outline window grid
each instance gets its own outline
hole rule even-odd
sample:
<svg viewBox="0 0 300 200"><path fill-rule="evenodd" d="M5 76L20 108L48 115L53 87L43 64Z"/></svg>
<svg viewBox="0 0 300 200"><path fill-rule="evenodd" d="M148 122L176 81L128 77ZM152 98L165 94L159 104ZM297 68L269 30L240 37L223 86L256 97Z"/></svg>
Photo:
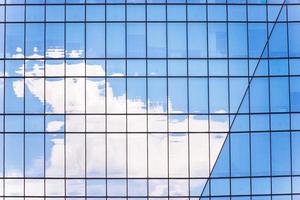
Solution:
<svg viewBox="0 0 300 200"><path fill-rule="evenodd" d="M259 196L276 198L282 196L290 197L300 195L292 189L299 186L292 181L300 175L292 174L293 168L293 136L299 129L293 127L293 116L299 115L299 111L293 108L291 98L287 96L288 100L287 110L279 111L272 110L271 88L271 79L276 78L286 78L288 82L288 94L292 95L291 84L291 78L299 78L299 74L291 74L290 60L299 57L290 57L289 34L289 26L299 21L289 21L288 8L298 4L272 3L259 4L253 3L218 3L217 5L225 6L226 16L225 21L210 21L208 14L208 5L216 5L215 3L92 3L77 3L71 4L84 6L84 21L67 21L67 14L61 22L46 22L46 7L51 4L32 4L25 1L25 5L40 5L44 7L44 21L29 23L36 24L43 24L43 43L44 49L42 58L30 58L27 54L27 24L26 6L24 10L24 21L2 22L4 29L3 56L0 61L3 66L3 73L0 78L4 80L3 87L3 113L1 113L3 133L3 193L2 197L11 198L42 198L163 198L199 198L200 194L203 199L217 197L221 198L232 197L254 198ZM87 56L87 24L87 5L94 6L102 4L105 8L105 21L93 21L93 23L104 23L105 31L104 42L105 46L104 57L97 57L93 58ZM230 57L229 34L228 5L246 5L246 21L231 21L235 24L245 23L247 30L247 49L245 57ZM261 133L270 133L269 139L270 157L270 175L253 175L252 168L252 137ZM146 176L130 176L129 159L129 136L140 136L146 135ZM94 176L88 175L88 139L90 135L100 136L104 135L105 157L104 168L105 176ZM43 165L43 176L27 176L27 150L31 145L26 143L29 136L43 133ZM273 173L272 159L272 153L276 147L272 138L283 132L289 132L289 139L290 173ZM233 155L233 137L240 135L247 135L249 144L250 166L249 175L236 176L232 165ZM47 145L48 137L55 137L63 135L63 176L48 176ZM194 176L191 171L193 156L192 139L194 135L198 136L205 135L208 140L207 147L208 175ZM189 24L204 23L206 30L206 56L197 58L189 58ZM166 137L164 144L166 148L166 174L162 176L153 176L149 164L153 151L149 144L157 136ZM282 9L286 10L286 16L278 22L286 25L287 49L287 56L271 57L269 40L280 16ZM144 24L145 56L135 58L128 55L128 24ZM59 58L47 58L47 32L47 24L63 24L63 56ZM68 167L69 146L74 136L84 136L83 147L84 154L83 175L69 175L73 173ZM165 57L149 57L148 50L152 47L148 43L148 25L161 23L165 28ZM111 150L109 146L116 136L125 136L125 167L119 176L111 175L110 162ZM8 175L7 159L11 159L7 145L11 136L18 136L22 134L22 174ZM128 15L128 5L136 6L140 5L144 6L145 19L148 18L148 6L152 5L163 6L165 10L165 21L127 21ZM104 112L89 112L87 103L88 99L88 84L91 84L88 79L104 79ZM190 82L194 78L200 78L207 82L207 110L194 112L191 107ZM75 58L68 58L69 37L67 33L69 24L80 24L84 25L83 57ZM7 56L7 44L12 43L7 38L7 29L11 24L23 24L23 50L20 46L23 58ZM252 111L251 93L252 81L267 79L268 109L260 111ZM266 36L267 40L260 56L256 57L250 57L249 25L262 24L266 26ZM120 25L124 28L124 56L116 57L108 55L111 47L108 41L108 26L113 24ZM211 35L208 31L214 24L222 24L226 26L225 43L226 52L223 56L211 57L210 47L214 46L210 41ZM26 96L31 92L26 80L41 79L43 84L42 104L43 110L39 112L28 112L27 107L33 102L26 102ZM187 142L184 147L187 151L185 169L175 172L180 174L186 171L186 177L172 175L174 171L172 152L176 142L175 137L185 137L186 134ZM132 79L143 80L146 100L142 111L132 112L128 81ZM49 99L53 97L47 95L47 84L51 83L45 79L63 80L63 105L61 111L49 111ZM277 5L282 6L275 21L253 21L249 22L248 9L252 5L265 5L267 19L269 5ZM170 26L174 25L183 24L185 28L185 55L177 57L172 55ZM67 87L71 80L75 82L84 79L84 92L83 108L78 107L79 111L70 111L68 99L72 99L67 92L72 89ZM221 146L217 158L221 158L228 147L228 175L214 175L216 167L221 160L212 158L214 137L224 134L224 142ZM22 109L11 112L7 105L12 104L7 98L11 89L9 85L11 80L23 80L21 89L23 90ZM151 110L151 95L149 91L153 86L151 80L163 80L166 84L159 86L165 90L165 98L160 112ZM214 111L215 107L212 85L218 80L224 80L226 84L226 110L219 112ZM122 98L121 94L110 97L109 90L113 88L113 80L122 81L125 99L124 111L111 111L110 98ZM231 90L232 85L231 79L245 78L247 82L246 90L236 110L232 107ZM171 100L175 80L183 80L186 85L186 91L182 91L183 111L176 112L176 97ZM206 10L206 20L200 21L188 21L188 5L204 5ZM256 194L253 190L254 178L270 178L271 193ZM288 74L271 75L270 60L287 59ZM117 6L124 5L124 20L118 21L107 21L107 6ZM105 75L87 75L88 60L104 60ZM247 74L236 76L230 74L230 60L247 60ZM63 74L58 76L47 76L47 64L48 60L63 60ZM128 73L130 60L145 60L145 75L132 76ZM168 8L173 5L184 6L186 20L169 21ZM190 60L201 60L206 61L206 75L190 75ZM233 180L249 179L250 185L250 192L245 194L236 194L233 190ZM117 76L107 74L109 60L118 61L124 61L124 74ZM149 75L149 62L153 61L165 61L165 75L157 76ZM102 195L89 195L89 180L105 180L104 192ZM142 195L130 195L131 180L146 180L146 192ZM30 186L26 180L43 180L43 186L42 195L26 195L27 190ZM28 61L42 61L44 65L42 70L44 75L28 75L26 67ZM88 131L89 122L87 117L104 116L103 131ZM69 75L67 61L83 61L84 71L83 75ZM275 179L288 178L290 182L290 192L273 192L273 180L276 187ZM63 116L63 130L53 131L47 131L48 122L46 118ZM142 117L146 116L146 124L144 130L134 132L129 129L133 126L129 121L130 117ZM49 180L63 181L63 193L59 195L50 194L47 185ZM229 180L229 192L225 194L215 194L214 180ZM226 64L226 73L222 75L212 75L214 65L209 61L223 59ZM177 61L181 60L186 61L185 75L172 75L172 60ZM23 67L21 75L10 75L10 70L6 61L23 61ZM21 180L23 184L21 193L8 194L9 185L5 185L11 180ZM42 117L42 130L28 130L28 125L26 119L31 120L33 116ZM164 124L166 128L154 132L151 123L152 117L166 117ZM274 128L273 117L288 115L288 127L282 128ZM268 129L252 128L252 124L258 123L251 118L260 116L268 118ZM124 117L125 125L123 130L113 130L110 121L114 117ZM83 129L69 130L68 123L72 124L71 117L83 117ZM153 185L156 181L166 181L166 192L159 195L153 193ZM196 130L192 127L195 119L191 116L207 119L207 128ZM216 123L214 117L226 118L225 122L229 130L229 134L224 130L215 130ZM204 193L206 186L200 187L197 196L192 186L192 180L203 180L204 184L209 186L208 193ZM15 129L9 124L10 117L21 117L22 126L20 130ZM232 130L234 126L243 115L248 122L247 128ZM186 120L186 128L174 131L175 121L182 116ZM180 181L185 181L183 185L188 189L182 193L174 192L174 188ZM261 67L259 62L263 60L267 61L267 73L257 74ZM112 192L113 182L123 189L123 193ZM248 111L240 110L247 99L248 99ZM79 194L70 191L70 187L79 187ZM4 15L6 19L7 7L20 4L4 5ZM251 60L258 61L253 70L250 65ZM65 13L68 4L66 0L62 5ZM116 94L120 88L114 88ZM228 137L229 145L225 146ZM73 49L75 54L78 49ZM74 186L72 183L80 184ZM294 123L297 124L297 118Z"/></svg>

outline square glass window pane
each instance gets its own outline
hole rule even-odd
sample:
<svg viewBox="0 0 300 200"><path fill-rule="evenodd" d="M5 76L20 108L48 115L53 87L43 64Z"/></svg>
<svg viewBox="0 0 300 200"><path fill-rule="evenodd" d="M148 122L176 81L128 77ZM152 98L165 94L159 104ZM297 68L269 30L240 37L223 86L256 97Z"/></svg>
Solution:
<svg viewBox="0 0 300 200"><path fill-rule="evenodd" d="M81 179L68 179L68 181L67 179L65 183L66 191L66 195L71 196L81 196L85 195L85 181Z"/></svg>
<svg viewBox="0 0 300 200"><path fill-rule="evenodd" d="M288 56L288 44L287 29L287 25L284 23L279 23L274 26L272 34L272 37L270 37L269 46L269 56L272 57L284 57ZM270 25L269 30L271 30L272 26L271 27Z"/></svg>
<svg viewBox="0 0 300 200"><path fill-rule="evenodd" d="M15 78L15 76L20 77L24 75L24 61L20 60L5 60L5 76L10 77L10 76L14 76ZM9 80L8 81L9 83Z"/></svg>
<svg viewBox="0 0 300 200"><path fill-rule="evenodd" d="M147 105L146 102L146 79L144 78L128 78L127 81L127 112L136 113L145 113L146 111L145 106Z"/></svg>
<svg viewBox="0 0 300 200"><path fill-rule="evenodd" d="M266 19L266 6L264 5L249 5L248 8L249 17L249 21L265 21Z"/></svg>
<svg viewBox="0 0 300 200"><path fill-rule="evenodd" d="M25 176L34 177L40 177L44 176L44 163L42 162L38 162L44 159L44 135L42 134L26 134L25 139Z"/></svg>
<svg viewBox="0 0 300 200"><path fill-rule="evenodd" d="M5 138L5 176L10 177L18 177L23 176L23 172L24 162L23 164L24 156L24 136L21 134L7 134Z"/></svg>
<svg viewBox="0 0 300 200"><path fill-rule="evenodd" d="M254 195L259 194L266 194L270 193L271 187L271 182L270 178L252 178L252 192Z"/></svg>
<svg viewBox="0 0 300 200"><path fill-rule="evenodd" d="M85 62L83 60L79 60L75 59L77 60L66 60L66 65L65 63L66 71L66 76L85 76Z"/></svg>
<svg viewBox="0 0 300 200"><path fill-rule="evenodd" d="M231 166L232 171L231 172L231 176L239 177L244 176L249 176L250 174L250 149L249 142L250 144L249 138L249 134L245 133L240 133L242 134L234 134L230 135L231 155Z"/></svg>
<svg viewBox="0 0 300 200"><path fill-rule="evenodd" d="M272 77L274 78L270 78L270 93L271 107L271 111L276 112L288 112L289 110L289 80L286 78L280 78Z"/></svg>
<svg viewBox="0 0 300 200"><path fill-rule="evenodd" d="M44 57L44 24L34 23L27 23L26 26L26 57L36 57L34 58L40 57Z"/></svg>
<svg viewBox="0 0 300 200"><path fill-rule="evenodd" d="M130 21L145 21L145 5L127 5L127 20ZM136 0L133 1L136 2Z"/></svg>
<svg viewBox="0 0 300 200"><path fill-rule="evenodd" d="M227 76L228 74L228 65L227 60L219 59L211 59L213 60L209 60L209 75L212 76Z"/></svg>
<svg viewBox="0 0 300 200"><path fill-rule="evenodd" d="M209 56L214 58L215 57L226 57L227 55L227 27L225 23L210 23L208 26L208 42L209 52Z"/></svg>
<svg viewBox="0 0 300 200"><path fill-rule="evenodd" d="M148 76L165 76L167 73L167 62L164 60L148 60L148 67L147 65L148 69Z"/></svg>
<svg viewBox="0 0 300 200"><path fill-rule="evenodd" d="M248 27L249 47L249 56L252 57L259 58L261 55L267 39L267 28L266 24L262 23L250 23L249 22Z"/></svg>
<svg viewBox="0 0 300 200"><path fill-rule="evenodd" d="M159 113L166 112L167 108L167 82L165 78L149 78L148 81L148 111L151 113L155 113L153 112Z"/></svg>
<svg viewBox="0 0 300 200"><path fill-rule="evenodd" d="M28 132L43 132L44 130L44 116L42 115L26 115L25 118L25 131Z"/></svg>
<svg viewBox="0 0 300 200"><path fill-rule="evenodd" d="M163 5L147 5L147 21L165 21L166 19L166 7Z"/></svg>
<svg viewBox="0 0 300 200"><path fill-rule="evenodd" d="M270 73L270 75L287 75L288 73L288 60L286 59L273 59L269 61ZM290 68L293 68L293 64L289 64L291 65ZM292 61L289 63L293 63ZM289 70L293 71L292 69Z"/></svg>
<svg viewBox="0 0 300 200"><path fill-rule="evenodd" d="M171 57L177 58L186 57L187 52L186 30L186 24L182 23L168 23L167 27L168 29L168 56Z"/></svg>
<svg viewBox="0 0 300 200"><path fill-rule="evenodd" d="M291 177L272 177L272 194L287 194L291 192ZM286 199L285 197L284 199Z"/></svg>
<svg viewBox="0 0 300 200"><path fill-rule="evenodd" d="M207 113L208 111L208 82L207 78L190 78L189 81L189 92L188 96L189 102L189 112L194 113Z"/></svg>
<svg viewBox="0 0 300 200"><path fill-rule="evenodd" d="M168 21L185 21L186 19L186 6L184 5L168 5L167 8L167 17Z"/></svg>
<svg viewBox="0 0 300 200"><path fill-rule="evenodd" d="M211 195L216 196L224 195L228 195L229 193L230 188L229 179L212 179L210 180L211 188Z"/></svg>
<svg viewBox="0 0 300 200"><path fill-rule="evenodd" d="M100 115L93 114L95 115L87 115L86 118L86 128L87 132L104 132L106 127L105 122L106 117L105 116L100 114L100 112L95 111L96 112ZM92 113L91 111L90 113Z"/></svg>
<svg viewBox="0 0 300 200"><path fill-rule="evenodd" d="M207 76L207 61L203 60L199 60L193 59L192 60L188 60L188 64L189 74L187 75L192 76Z"/></svg>
<svg viewBox="0 0 300 200"><path fill-rule="evenodd" d="M24 130L24 117L21 115L7 115L9 116L5 116L5 132L23 132Z"/></svg>
<svg viewBox="0 0 300 200"><path fill-rule="evenodd" d="M86 138L86 164L87 176L90 177L105 177L105 167L106 169L105 160L105 151L106 147L105 140L105 135L103 134L88 134Z"/></svg>
<svg viewBox="0 0 300 200"><path fill-rule="evenodd" d="M64 134L46 134L45 153L46 173L46 177L64 177L65 168L65 164L64 159L65 161L65 152L63 146L65 141L64 136ZM56 184L51 187L55 187L51 190L57 195L61 194L61 191L63 191L64 187L58 187L58 183ZM47 182L45 186L52 186ZM52 180L55 181L52 179L46 179L48 180L46 181ZM52 153L54 149L55 151L56 152Z"/></svg>
<svg viewBox="0 0 300 200"><path fill-rule="evenodd" d="M168 83L168 102L169 100L168 107L169 105L168 111L172 113L181 112L186 113L187 111L187 79L183 78L169 78Z"/></svg>
<svg viewBox="0 0 300 200"><path fill-rule="evenodd" d="M26 6L26 21L44 21L45 17L45 11L44 13L45 6L34 5L28 6L30 5Z"/></svg>
<svg viewBox="0 0 300 200"><path fill-rule="evenodd" d="M65 13L65 7L60 5L47 5L46 8L46 21L64 21L65 15L64 17Z"/></svg>
<svg viewBox="0 0 300 200"><path fill-rule="evenodd" d="M105 57L105 24L101 23L90 23L86 24L86 57L91 58L101 58Z"/></svg>
<svg viewBox="0 0 300 200"><path fill-rule="evenodd" d="M33 178L32 180L28 179L26 180L25 181L25 195L28 196L42 196L44 193L44 189L45 185L44 184L44 180L40 179L34 180Z"/></svg>
<svg viewBox="0 0 300 200"><path fill-rule="evenodd" d="M148 57L158 58L162 58L166 57L166 43L167 45L166 36L166 25L162 23L148 23L147 28L147 53Z"/></svg>
<svg viewBox="0 0 300 200"><path fill-rule="evenodd" d="M133 196L147 196L147 186L148 184L146 179L129 179L128 184L128 195Z"/></svg>
<svg viewBox="0 0 300 200"><path fill-rule="evenodd" d="M125 6L123 5L107 5L106 8L106 20L109 21L124 21L125 19Z"/></svg>
<svg viewBox="0 0 300 200"><path fill-rule="evenodd" d="M107 55L108 57L117 58L121 58L125 57L125 50L126 52L125 45L125 40L126 36L125 33L125 24L123 23L108 23L106 26L106 35Z"/></svg>
<svg viewBox="0 0 300 200"><path fill-rule="evenodd" d="M108 115L106 116L107 118L107 131L112 132L126 132L126 116L124 115Z"/></svg>
<svg viewBox="0 0 300 200"><path fill-rule="evenodd" d="M101 5L86 5L86 20L89 21L104 21L105 19L105 6Z"/></svg>
<svg viewBox="0 0 300 200"><path fill-rule="evenodd" d="M0 58L3 58L4 56L4 45L5 37L4 33L5 27L4 29L4 24L0 24Z"/></svg>
<svg viewBox="0 0 300 200"><path fill-rule="evenodd" d="M127 159L128 165L128 177L143 177L147 176L147 139L146 134L129 134L128 137L128 144L127 142L128 148L128 155Z"/></svg>
<svg viewBox="0 0 300 200"><path fill-rule="evenodd" d="M214 78L210 79L209 91L210 99L210 112L215 113L220 112L224 113L228 112L228 85L227 80L224 78Z"/></svg>
<svg viewBox="0 0 300 200"><path fill-rule="evenodd" d="M125 177L126 173L126 139L125 134L111 134L107 135L107 176L110 177Z"/></svg>
<svg viewBox="0 0 300 200"><path fill-rule="evenodd" d="M136 58L141 57L145 57L146 53L146 29L145 24L139 23L128 23L127 26L127 56L130 57Z"/></svg>
<svg viewBox="0 0 300 200"><path fill-rule="evenodd" d="M56 60L52 59L50 60L46 60L45 67L46 72L46 76L63 76L64 74L64 67L65 69L64 61L62 60Z"/></svg>
<svg viewBox="0 0 300 200"><path fill-rule="evenodd" d="M186 26L188 26L188 56L192 58L197 58L201 57L202 58L207 56L207 33L206 24L202 23L190 23Z"/></svg>
<svg viewBox="0 0 300 200"><path fill-rule="evenodd" d="M300 78L298 77L292 77L290 80L290 95L291 107L291 111L299 111L300 109L300 100L299 102L300 96Z"/></svg>
<svg viewBox="0 0 300 200"><path fill-rule="evenodd" d="M246 57L248 53L247 50L247 39L248 35L247 30L247 24L245 23L229 23L228 30L228 39L229 57Z"/></svg>
<svg viewBox="0 0 300 200"><path fill-rule="evenodd" d="M70 23L66 24L66 56L70 58L80 58L84 57L85 53L85 28L84 24L80 23L72 24L74 23Z"/></svg>
<svg viewBox="0 0 300 200"><path fill-rule="evenodd" d="M45 184L46 188L46 193L45 191L46 195L56 194L54 195L58 196L66 194L65 193L65 181L62 179L47 179Z"/></svg>
<svg viewBox="0 0 300 200"><path fill-rule="evenodd" d="M102 78L87 78L86 81L86 112L89 113L104 113L105 111L105 91L106 93L105 86L105 80Z"/></svg>
<svg viewBox="0 0 300 200"><path fill-rule="evenodd" d="M272 132L272 141L271 145L272 153L272 174L275 175L287 175L291 173L291 169L290 164L291 166L290 153L290 133L288 132Z"/></svg>
<svg viewBox="0 0 300 200"><path fill-rule="evenodd" d="M231 21L246 21L246 8L248 8L244 5L228 5L228 20Z"/></svg>
<svg viewBox="0 0 300 200"><path fill-rule="evenodd" d="M14 24L6 24L6 57L13 58L23 58L24 56L24 24L16 23L12 23Z"/></svg>
<svg viewBox="0 0 300 200"><path fill-rule="evenodd" d="M249 195L250 193L250 179L248 178L235 178L231 180L232 194L233 195ZM238 200L237 198L236 200Z"/></svg>
<svg viewBox="0 0 300 200"><path fill-rule="evenodd" d="M45 128L47 132L63 132L65 130L64 121L64 115L47 115L45 116L46 120L45 118L45 123L46 127Z"/></svg>
<svg viewBox="0 0 300 200"><path fill-rule="evenodd" d="M104 60L92 59L90 60L86 60L86 75L89 76L104 76L105 74L105 62Z"/></svg>
<svg viewBox="0 0 300 200"><path fill-rule="evenodd" d="M269 98L267 94L268 94L269 88L268 79L264 78L253 78L250 87L250 95L251 93L250 102L250 107L252 112L268 112L269 110Z"/></svg>
<svg viewBox="0 0 300 200"><path fill-rule="evenodd" d="M88 179L87 182L87 195L90 196L105 196L106 194L106 180L96 179Z"/></svg>
<svg viewBox="0 0 300 200"><path fill-rule="evenodd" d="M226 19L226 6L222 5L208 5L208 20L211 21L225 21Z"/></svg>
<svg viewBox="0 0 300 200"><path fill-rule="evenodd" d="M24 110L24 81L23 79L15 78L10 78L5 80L5 112L8 113L22 113Z"/></svg>
<svg viewBox="0 0 300 200"><path fill-rule="evenodd" d="M7 6L6 9L6 21L9 22L19 22L24 21L24 15L25 7L23 6Z"/></svg>
<svg viewBox="0 0 300 200"><path fill-rule="evenodd" d="M85 135L83 134L67 134L65 138L65 147L66 163L65 168L67 177L84 177L85 175L85 158L86 160L85 154L86 156L85 149L86 149L85 144Z"/></svg>
<svg viewBox="0 0 300 200"><path fill-rule="evenodd" d="M45 99L47 104L46 105L46 112L49 113L64 113L64 89L64 79L60 78L47 78L45 84L45 93L46 97Z"/></svg>
<svg viewBox="0 0 300 200"><path fill-rule="evenodd" d="M229 75L232 76L247 76L248 74L248 64L247 60L240 59L238 60L229 60Z"/></svg>
<svg viewBox="0 0 300 200"><path fill-rule="evenodd" d="M188 176L188 138L187 134L183 133L171 133L169 137L169 176L172 177L184 177Z"/></svg>
<svg viewBox="0 0 300 200"><path fill-rule="evenodd" d="M149 177L167 177L168 175L168 152L168 146L167 135L165 134L149 134L148 139L148 149L149 153L148 158L149 172Z"/></svg>
<svg viewBox="0 0 300 200"><path fill-rule="evenodd" d="M127 183L125 179L108 179L107 182L107 195L110 196L116 196L125 197L126 195L126 185Z"/></svg>
<svg viewBox="0 0 300 200"><path fill-rule="evenodd" d="M300 42L298 37L300 33L300 23L290 23L289 26L289 48L290 56L295 56L299 55L300 51Z"/></svg>
<svg viewBox="0 0 300 200"><path fill-rule="evenodd" d="M146 60L127 60L127 75L130 76L145 76L146 74ZM148 61L149 63L149 60Z"/></svg>
<svg viewBox="0 0 300 200"><path fill-rule="evenodd" d="M107 75L110 76L123 76L125 75L126 65L126 64L124 60L107 60L106 68L107 70ZM112 80L111 78L110 80Z"/></svg>
<svg viewBox="0 0 300 200"><path fill-rule="evenodd" d="M168 75L171 76L186 76L187 74L187 64L186 60L168 60Z"/></svg>
<svg viewBox="0 0 300 200"><path fill-rule="evenodd" d="M206 7L203 5L189 5L187 6L188 20L191 21L205 21L206 19Z"/></svg>
<svg viewBox="0 0 300 200"><path fill-rule="evenodd" d="M64 112L71 113L84 113L85 111L85 79L83 78L66 78L65 81L65 99L67 103L66 104L66 111Z"/></svg>
<svg viewBox="0 0 300 200"><path fill-rule="evenodd" d="M66 8L66 21L84 21L85 19L85 7L80 5L67 5Z"/></svg>
<svg viewBox="0 0 300 200"><path fill-rule="evenodd" d="M60 58L64 57L64 47L65 39L64 34L65 36L64 24L55 23L51 23L46 25L46 57L51 58Z"/></svg>

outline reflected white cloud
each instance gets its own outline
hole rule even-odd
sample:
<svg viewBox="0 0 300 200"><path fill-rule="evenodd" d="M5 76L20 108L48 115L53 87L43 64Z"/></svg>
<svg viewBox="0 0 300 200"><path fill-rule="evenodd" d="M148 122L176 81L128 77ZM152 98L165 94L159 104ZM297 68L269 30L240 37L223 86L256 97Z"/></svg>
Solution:
<svg viewBox="0 0 300 200"><path fill-rule="evenodd" d="M188 153L187 134L177 135L170 134L169 140L167 134L149 134L149 159L147 164L147 145L145 137L130 137L128 141L129 148L128 155L126 155L126 139L125 134L112 134L108 133L107 144L103 135L88 136L86 148L83 135L76 135L68 134L65 142L63 138L55 138L51 140L52 144L46 170L47 176L63 176L64 168L64 143L66 143L66 157L67 176L76 177L84 177L85 165L87 176L104 176L106 164L109 177L126 177L126 159L128 159L128 177L146 177L148 164L150 177L166 177L168 168L167 157L167 146L169 141L170 148L170 177L177 177L188 178L187 169L189 165L187 159ZM92 113L104 113L106 105L109 113L118 113L128 107L132 113L146 113L146 102L141 99L126 98L125 94L117 95L114 87L103 79L82 78L50 79L33 78L26 81L25 85L33 96L37 97L41 103L46 102L49 113L63 113L65 108L68 113L83 113L79 116L67 115L66 124L62 121L53 120L48 122L46 131L53 132L58 131L65 125L67 132L85 132L85 125L87 130L106 130L105 118L101 116L84 116L85 111ZM213 166L224 142L226 134L212 134L210 139L202 137L191 137L190 155L192 174L196 176L208 176L210 170L208 161L210 156L210 166ZM208 132L208 121L215 130L228 132L228 120L218 121L192 116L180 118L171 118L168 123L165 115L148 116L149 131L158 131L165 132L169 125L169 131L188 131L188 125L190 131ZM107 131L126 131L126 115L112 115L107 117ZM128 130L146 132L146 115L136 115L128 123ZM167 187L163 180L158 180L150 189L150 195L165 195ZM186 182L175 182L172 191L175 195L186 194ZM160 102L150 102L148 108L150 113L165 113L163 106ZM99 65L86 64L86 70L98 75L105 74L103 66ZM81 74L85 64L83 63L68 64L71 74ZM15 81L13 89L17 97L23 97L23 81ZM34 65L33 69L26 74L34 76L44 74L43 66ZM81 184L73 183L69 187L70 193L80 192ZM59 48L52 51L51 57L60 57L62 52ZM53 195L58 193L57 189L52 188L49 182L47 193ZM169 109L176 113L183 113L172 109L172 99L168 99L169 103ZM55 70L55 66L48 65L49 69ZM105 159L105 150L107 150L107 164ZM66 99L64 99L64 90L66 86ZM22 66L16 73L22 73ZM47 91L44 96L44 83ZM218 113L225 113L221 109ZM52 187L58 187L54 183ZM198 185L198 190L202 187ZM116 188L121 187L116 184Z"/></svg>

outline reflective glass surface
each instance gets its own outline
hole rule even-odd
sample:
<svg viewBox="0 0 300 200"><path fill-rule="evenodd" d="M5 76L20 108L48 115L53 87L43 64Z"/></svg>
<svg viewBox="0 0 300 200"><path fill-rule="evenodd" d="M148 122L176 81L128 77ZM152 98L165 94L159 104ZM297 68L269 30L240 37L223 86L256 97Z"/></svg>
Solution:
<svg viewBox="0 0 300 200"><path fill-rule="evenodd" d="M300 0L90 0L0 0L0 198L15 199L134 199L269 200L300 200Z"/></svg>

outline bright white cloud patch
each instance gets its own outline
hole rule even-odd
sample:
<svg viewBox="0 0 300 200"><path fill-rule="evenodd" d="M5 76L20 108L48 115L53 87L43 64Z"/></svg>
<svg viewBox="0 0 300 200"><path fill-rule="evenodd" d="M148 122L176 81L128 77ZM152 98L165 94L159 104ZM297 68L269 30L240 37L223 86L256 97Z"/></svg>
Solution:
<svg viewBox="0 0 300 200"><path fill-rule="evenodd" d="M66 164L68 177L84 177L85 169L88 177L104 177L106 169L109 177L126 177L126 164L128 164L128 177L146 177L148 168L150 177L167 177L168 166L170 173L170 177L177 177L188 178L187 168L190 166L192 176L208 176L210 171L209 166L213 166L224 142L226 134L211 134L210 139L207 134L190 135L190 148L188 144L188 135L164 134L148 133L148 145L146 134L131 134L127 139L125 134L108 133L107 138L102 134L88 134L85 138L84 134L67 134L65 138L56 138L51 140L52 144L47 162L46 172L47 176L64 177L64 168ZM104 113L107 105L107 113L124 113L126 106L133 113L146 113L146 103L141 99L126 98L125 94L117 95L114 87L103 79L82 78L50 79L33 78L26 81L25 85L34 97L38 98L41 103L46 102L48 113L79 113L83 115L67 115L65 123L57 120L49 121L47 125L47 131L54 132L65 126L66 132L102 131L106 129L111 132L118 131L123 132L127 130L134 132L145 132L148 118L148 131L159 132L166 132L169 125L169 131L186 131L189 124L189 130L203 132L208 131L208 119L200 119L194 116L186 117L182 119L172 119L168 122L165 115L158 115L148 116L144 115L128 116L126 128L126 115L109 115L105 121L105 115L93 115L85 116L84 113ZM163 180L158 180L150 189L150 195L166 195L167 187ZM186 194L187 183L183 181L178 181L169 187L173 195L182 195ZM215 121L211 119L210 124L211 130L228 132L228 121ZM69 183L68 189L72 194L80 195L83 189L82 182ZM23 97L23 81L14 81L13 86L16 97ZM86 69L98 75L104 75L104 70L101 65L91 65L87 64ZM85 63L69 64L70 69L69 73L80 74ZM57 194L61 192L56 183L47 183L48 194ZM158 102L152 102L148 112L164 112L162 105ZM27 72L28 75L39 75L44 73L42 66L35 65L32 70ZM61 50L48 50L47 53L54 57L60 57ZM196 190L202 190L204 183L194 183ZM121 184L115 184L116 189L112 187L111 191L118 190ZM170 162L167 163L168 155L167 154L169 145ZM49 69L54 69L58 66L46 65ZM186 160L190 151L190 163ZM64 163L64 154L66 154L66 163ZM96 184L90 188L99 188ZM29 185L39 184L41 183L29 183ZM171 106L173 99L169 99ZM221 109L218 113L224 113ZM173 110L172 105L169 109ZM178 110L173 112L182 112ZM107 119L107 127L105 122ZM105 153L107 150L107 158Z"/></svg>

